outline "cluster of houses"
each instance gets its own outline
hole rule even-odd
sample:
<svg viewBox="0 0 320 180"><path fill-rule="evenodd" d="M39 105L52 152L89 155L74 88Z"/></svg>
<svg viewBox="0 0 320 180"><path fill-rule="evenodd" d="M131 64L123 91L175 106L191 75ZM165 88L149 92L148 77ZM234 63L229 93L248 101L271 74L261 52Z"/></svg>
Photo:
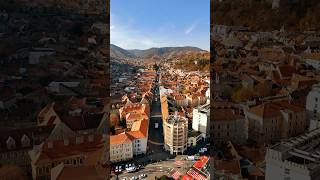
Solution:
<svg viewBox="0 0 320 180"><path fill-rule="evenodd" d="M110 123L111 128L110 135L110 162L113 163L129 160L138 155L145 154L147 153L148 132L149 128L150 110L154 96L154 87L157 76L157 71L151 68L138 69L136 68L137 72L116 70L118 68L114 68L115 72L121 74L113 81L117 82L111 87L111 100Z"/></svg>
<svg viewBox="0 0 320 180"><path fill-rule="evenodd" d="M255 166L259 171L257 178L271 177L267 168L285 168L268 164L260 163L255 163L254 159L265 159L267 147L319 129L319 108L318 104L320 75L319 62L319 53L320 47L319 32L315 31L301 32L286 32L284 27L278 31L266 32L252 32L246 27L218 25L214 27L212 45L215 51L215 60L212 65L213 71L212 96L213 96L210 126L210 139L212 144L223 149L230 149L231 145L240 156L240 165L238 160L234 162L233 166L227 164L223 168L221 161L227 159L219 157L219 153L215 153L216 158L214 164L220 163L218 176L233 177L250 177L249 169L242 160L254 162ZM257 153L261 158L253 158L240 152L244 147L253 151L265 153ZM239 163L240 170L246 167L246 173L240 173L232 169ZM297 159L300 155L290 155ZM287 175L280 173L282 178ZM229 160L234 160L235 154ZM300 172L290 169L299 174Z"/></svg>
<svg viewBox="0 0 320 180"><path fill-rule="evenodd" d="M179 69L170 68L170 66L164 63L160 77L160 85L159 89L160 93L161 109L162 113L163 129L165 148L171 154L182 154L190 147L196 146L200 141L203 142L208 136L208 131L203 125L210 121L210 78L206 72L185 72Z"/></svg>
<svg viewBox="0 0 320 180"><path fill-rule="evenodd" d="M109 169L108 127L109 107L108 102L109 72L105 71L109 67L108 56L108 48L109 42L105 38L108 34L107 23L101 18L74 13L71 17L70 12L56 10L52 11L22 6L11 11L1 10L0 46L9 48L1 48L0 66L0 114L1 118L0 162L2 166L11 165L18 166L30 175L31 179L73 179L73 172L81 172L83 176L92 179L108 179Z"/></svg>

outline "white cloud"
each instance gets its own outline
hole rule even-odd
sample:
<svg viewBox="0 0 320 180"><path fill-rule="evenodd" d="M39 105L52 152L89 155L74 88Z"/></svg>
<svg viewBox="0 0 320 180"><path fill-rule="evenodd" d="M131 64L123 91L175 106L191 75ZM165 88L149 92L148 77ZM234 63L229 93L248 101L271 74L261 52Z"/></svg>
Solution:
<svg viewBox="0 0 320 180"><path fill-rule="evenodd" d="M140 28L136 28L134 24L134 19L127 19L129 20L125 22L123 21L117 21L117 20L114 15L113 15L111 19L110 32L110 37L111 43L126 49L147 49L153 47L159 47L165 44L153 37L153 35L147 34L137 30Z"/></svg>
<svg viewBox="0 0 320 180"><path fill-rule="evenodd" d="M194 23L193 23L185 30L185 34L188 35L189 34L196 28L197 24L195 21Z"/></svg>

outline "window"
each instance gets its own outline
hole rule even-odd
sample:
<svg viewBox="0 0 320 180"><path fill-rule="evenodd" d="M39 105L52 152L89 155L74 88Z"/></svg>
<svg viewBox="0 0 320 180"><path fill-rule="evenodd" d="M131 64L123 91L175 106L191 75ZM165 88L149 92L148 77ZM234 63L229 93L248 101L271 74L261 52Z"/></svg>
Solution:
<svg viewBox="0 0 320 180"><path fill-rule="evenodd" d="M285 168L285 174L290 174L290 169Z"/></svg>

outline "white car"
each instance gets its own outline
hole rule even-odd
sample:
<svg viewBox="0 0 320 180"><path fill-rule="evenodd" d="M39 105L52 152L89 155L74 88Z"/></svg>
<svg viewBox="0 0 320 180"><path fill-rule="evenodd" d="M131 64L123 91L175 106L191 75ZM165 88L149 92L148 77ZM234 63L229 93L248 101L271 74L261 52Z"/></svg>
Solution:
<svg viewBox="0 0 320 180"><path fill-rule="evenodd" d="M147 174L140 174L139 177L141 179L143 179L147 177Z"/></svg>
<svg viewBox="0 0 320 180"><path fill-rule="evenodd" d="M127 165L126 168L127 172L133 172L137 170L137 169L134 164L131 165L130 163L127 168Z"/></svg>
<svg viewBox="0 0 320 180"><path fill-rule="evenodd" d="M115 168L115 172L120 172L118 173L122 172L122 167L120 166L116 166Z"/></svg>

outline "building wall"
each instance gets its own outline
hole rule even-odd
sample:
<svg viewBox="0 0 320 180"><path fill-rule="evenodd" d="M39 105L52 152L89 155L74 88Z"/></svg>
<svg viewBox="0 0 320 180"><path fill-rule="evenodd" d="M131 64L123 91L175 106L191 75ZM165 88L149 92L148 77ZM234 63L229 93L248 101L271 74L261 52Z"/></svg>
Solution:
<svg viewBox="0 0 320 180"><path fill-rule="evenodd" d="M294 112L286 110L287 111L281 111L282 115L275 115L271 117L265 118L260 117L252 113L246 112L246 117L248 121L248 138L260 144L266 143L268 144L274 142L280 141L282 139L286 139L300 134L304 132L307 128L307 119L305 111L299 112Z"/></svg>
<svg viewBox="0 0 320 180"><path fill-rule="evenodd" d="M302 133L306 130L308 125L307 124L308 120L307 122L306 112L305 111L301 112L292 112L284 111L282 112L283 118L282 123L280 127L282 128L280 130L282 134L281 137L281 139L285 139L298 135Z"/></svg>
<svg viewBox="0 0 320 180"><path fill-rule="evenodd" d="M275 116L271 118L263 118L247 112L246 115L247 120L248 118L248 138L260 144L266 143L270 143L274 140L280 140L281 136L281 127L280 129L282 117L280 116Z"/></svg>
<svg viewBox="0 0 320 180"><path fill-rule="evenodd" d="M133 142L133 155L146 154L147 148L147 138L141 138L139 139L135 139Z"/></svg>
<svg viewBox="0 0 320 180"><path fill-rule="evenodd" d="M267 154L266 159L266 179L279 180L311 180L311 177L309 176L309 172L308 170L303 168L303 166L299 167L299 165L292 163L286 163L284 162L280 159L269 157L272 155L268 154L270 155Z"/></svg>
<svg viewBox="0 0 320 180"><path fill-rule="evenodd" d="M0 153L0 164L8 164L17 165L22 167L26 167L30 166L30 158L28 154L28 150L30 149L23 149L19 150L3 152Z"/></svg>
<svg viewBox="0 0 320 180"><path fill-rule="evenodd" d="M320 61L315 59L307 59L305 60L306 64L307 64L311 66L317 70L320 70Z"/></svg>
<svg viewBox="0 0 320 180"><path fill-rule="evenodd" d="M118 162L128 160L133 158L133 151L132 142L127 142L127 143L112 145L110 145L110 162Z"/></svg>
<svg viewBox="0 0 320 180"><path fill-rule="evenodd" d="M318 118L320 115L320 90L314 89L308 93L306 100L306 109L308 112L310 118Z"/></svg>
<svg viewBox="0 0 320 180"><path fill-rule="evenodd" d="M247 132L248 132L246 118L241 118L243 119L239 119L231 121L212 121L211 124L211 133L210 137L212 142L219 144L225 142L232 141L232 142L237 144L241 144L245 143L248 137Z"/></svg>
<svg viewBox="0 0 320 180"><path fill-rule="evenodd" d="M209 130L210 124L209 126L210 118L209 114L203 112L199 112L199 110L195 108L194 110L193 108L193 112L192 129L199 132L200 132L206 136L209 135Z"/></svg>
<svg viewBox="0 0 320 180"><path fill-rule="evenodd" d="M187 149L188 139L188 123L179 123L179 125L175 125L164 122L164 129L165 135L164 133L165 139L164 138L165 144L165 149L171 152L169 153L171 154L175 154L182 153Z"/></svg>
<svg viewBox="0 0 320 180"><path fill-rule="evenodd" d="M58 159L56 159L52 162L45 163L39 164L35 164L31 163L32 171L32 175L34 180L50 179L51 175L51 169L60 164L61 163L63 163L70 166L76 167L86 164L85 155L84 155L78 154L80 155L70 156L65 157Z"/></svg>
<svg viewBox="0 0 320 180"><path fill-rule="evenodd" d="M31 51L29 54L29 64L38 64L40 60L40 58L44 56L48 56L56 53L53 51L45 51L39 52L35 51Z"/></svg>

